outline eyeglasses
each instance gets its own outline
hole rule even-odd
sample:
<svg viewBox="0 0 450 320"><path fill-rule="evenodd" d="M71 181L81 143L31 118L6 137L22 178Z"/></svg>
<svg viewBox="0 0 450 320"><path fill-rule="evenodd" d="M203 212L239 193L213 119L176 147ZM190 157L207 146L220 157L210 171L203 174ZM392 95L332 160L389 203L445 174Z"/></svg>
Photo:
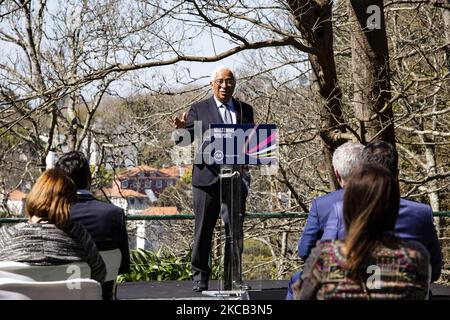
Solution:
<svg viewBox="0 0 450 320"><path fill-rule="evenodd" d="M235 84L235 80L233 79L215 79L217 80L212 81L216 84L220 86L221 85L224 83L227 85L233 85Z"/></svg>

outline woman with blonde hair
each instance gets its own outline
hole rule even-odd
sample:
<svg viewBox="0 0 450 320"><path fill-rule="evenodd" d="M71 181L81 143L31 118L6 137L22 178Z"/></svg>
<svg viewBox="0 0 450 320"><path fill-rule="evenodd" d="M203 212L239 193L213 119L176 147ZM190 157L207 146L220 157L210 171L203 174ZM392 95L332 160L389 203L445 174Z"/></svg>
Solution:
<svg viewBox="0 0 450 320"><path fill-rule="evenodd" d="M346 186L344 196L344 221L347 234L345 241L338 241L324 240L319 242L307 260L301 278L293 285L294 299L423 299L427 297L430 278L429 254L426 248L419 242L399 238L394 235L394 229L398 215L400 202L400 194L397 180L386 168L378 164L364 163L351 174Z"/></svg>
<svg viewBox="0 0 450 320"><path fill-rule="evenodd" d="M91 270L91 278L101 283L103 282L106 274L105 265L91 237L82 225L71 221L69 208L76 198L76 187L70 178L60 169L49 169L40 176L26 198L26 211L29 218L28 223L21 223L11 226L4 226L0 228L0 261L12 261L25 263L33 265L57 265L75 262L87 262Z"/></svg>

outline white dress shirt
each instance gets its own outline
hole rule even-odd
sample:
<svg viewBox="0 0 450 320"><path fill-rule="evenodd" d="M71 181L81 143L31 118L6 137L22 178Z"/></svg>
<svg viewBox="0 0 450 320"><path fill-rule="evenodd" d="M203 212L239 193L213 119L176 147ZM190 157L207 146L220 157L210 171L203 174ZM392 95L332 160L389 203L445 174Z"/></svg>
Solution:
<svg viewBox="0 0 450 320"><path fill-rule="evenodd" d="M232 98L226 102L226 108L221 106L225 105L225 104L221 102L214 96L214 99L216 103L219 112L221 116L224 123L236 124L236 114ZM232 122L227 122L226 119L228 118L226 114L227 110L225 109L227 108L229 113L227 114L231 115Z"/></svg>

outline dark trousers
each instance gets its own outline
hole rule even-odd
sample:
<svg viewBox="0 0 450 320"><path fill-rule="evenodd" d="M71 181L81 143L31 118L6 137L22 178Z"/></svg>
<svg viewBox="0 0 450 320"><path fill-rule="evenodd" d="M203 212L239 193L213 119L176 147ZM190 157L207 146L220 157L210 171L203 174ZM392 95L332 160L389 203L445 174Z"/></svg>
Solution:
<svg viewBox="0 0 450 320"><path fill-rule="evenodd" d="M103 300L112 300L115 298L114 295L114 282L113 280L111 281L107 281L102 284L102 296Z"/></svg>
<svg viewBox="0 0 450 320"><path fill-rule="evenodd" d="M245 202L247 195L247 190L240 177L233 181L222 182L222 190L221 190L219 181L210 186L204 187L193 187L193 193L195 220L195 229L194 242L191 261L191 265L194 281L201 281L207 283L209 279L211 271L209 264L212 242L212 236L216 222L220 213L224 222L225 228L224 287L225 290L231 290L232 281L241 282L241 259L243 248L243 222L245 211ZM234 211L234 216L230 216L231 209L220 202L230 203L231 194L234 195L232 204Z"/></svg>

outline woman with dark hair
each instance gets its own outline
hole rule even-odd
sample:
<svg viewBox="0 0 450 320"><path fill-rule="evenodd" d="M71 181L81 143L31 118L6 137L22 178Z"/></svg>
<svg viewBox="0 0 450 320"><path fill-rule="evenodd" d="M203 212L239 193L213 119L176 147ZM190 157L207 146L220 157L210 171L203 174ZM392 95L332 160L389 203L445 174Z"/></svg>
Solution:
<svg viewBox="0 0 450 320"><path fill-rule="evenodd" d="M87 262L91 270L91 278L101 283L103 282L106 274L105 266L94 242L83 226L70 220L70 207L76 198L76 188L72 180L60 169L51 169L44 172L38 179L26 199L26 211L29 217L28 223L21 223L11 226L4 226L0 228L0 261L12 261L41 266L67 264L74 262Z"/></svg>
<svg viewBox="0 0 450 320"><path fill-rule="evenodd" d="M405 240L395 237L393 232L398 214L400 197L398 182L386 168L377 164L364 163L353 172L346 185L344 197L344 218L347 235L345 242L327 240L318 242L307 261L302 276L293 286L294 299L425 299L428 293L430 276L429 261L429 253L422 244L414 241Z"/></svg>

